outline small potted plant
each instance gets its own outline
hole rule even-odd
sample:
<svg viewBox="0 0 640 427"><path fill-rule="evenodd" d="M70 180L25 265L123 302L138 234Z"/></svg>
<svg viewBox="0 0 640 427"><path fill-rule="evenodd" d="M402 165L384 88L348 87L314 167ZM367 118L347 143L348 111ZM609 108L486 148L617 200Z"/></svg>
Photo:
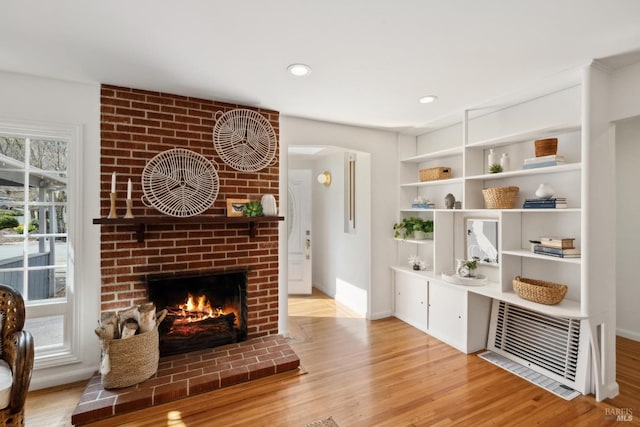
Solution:
<svg viewBox="0 0 640 427"><path fill-rule="evenodd" d="M491 165L490 164L489 173L498 173L503 172L503 169L501 165L496 163Z"/></svg>
<svg viewBox="0 0 640 427"><path fill-rule="evenodd" d="M425 239L429 239L433 238L434 222L431 219L423 220L416 218L418 220L414 222L414 239L419 240Z"/></svg>
<svg viewBox="0 0 640 427"><path fill-rule="evenodd" d="M478 266L477 263L477 259L471 259L467 260L459 259L457 261L457 267L456 271L459 276L464 277L471 277L471 278L476 276L476 270Z"/></svg>
<svg viewBox="0 0 640 427"><path fill-rule="evenodd" d="M419 256L415 255L416 256L410 256L409 259L409 263L412 267L412 269L418 271L425 270L426 266L425 262L421 260Z"/></svg>
<svg viewBox="0 0 640 427"><path fill-rule="evenodd" d="M409 218L403 218L401 222L394 224L394 237L403 239L412 238L419 240L425 239L431 237L433 232L433 221L429 219L425 220L415 217L411 217Z"/></svg>

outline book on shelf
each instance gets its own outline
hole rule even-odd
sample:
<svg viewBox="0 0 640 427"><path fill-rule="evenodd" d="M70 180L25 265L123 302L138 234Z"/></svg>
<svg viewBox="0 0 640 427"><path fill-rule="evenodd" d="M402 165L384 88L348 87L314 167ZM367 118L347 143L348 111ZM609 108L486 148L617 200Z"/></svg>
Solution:
<svg viewBox="0 0 640 427"><path fill-rule="evenodd" d="M566 249L574 249L574 242L575 238L550 237L540 237L540 241L542 246L557 248Z"/></svg>
<svg viewBox="0 0 640 427"><path fill-rule="evenodd" d="M552 198L554 197L550 198L527 198L526 197L525 202L546 203L550 203L552 204L556 202L565 203L566 203L566 197L558 197Z"/></svg>
<svg viewBox="0 0 640 427"><path fill-rule="evenodd" d="M541 245L536 245L536 247L533 251L534 254L543 255L553 256L557 258L580 258L580 249L565 249L551 248L545 247ZM548 249L555 249L559 252L552 252Z"/></svg>
<svg viewBox="0 0 640 427"><path fill-rule="evenodd" d="M550 255L554 256L567 258L572 257L580 257L580 250L576 248L562 248L550 247L540 244L538 245L534 245L534 253L539 254Z"/></svg>
<svg viewBox="0 0 640 427"><path fill-rule="evenodd" d="M551 198L547 199L537 198L526 199L523 205L523 209L533 209L556 208L567 208L568 206L565 197L560 197L558 198Z"/></svg>
<svg viewBox="0 0 640 427"><path fill-rule="evenodd" d="M523 209L564 209L568 208L568 204L557 204L553 205L545 204L529 204L525 203L524 205L523 203Z"/></svg>
<svg viewBox="0 0 640 427"><path fill-rule="evenodd" d="M546 167L563 165L567 163L565 161L549 160L548 161L533 163L524 163L523 165L523 169L532 169Z"/></svg>
<svg viewBox="0 0 640 427"><path fill-rule="evenodd" d="M556 254L534 250L535 255L536 254L561 258L579 258L582 256L579 254Z"/></svg>
<svg viewBox="0 0 640 427"><path fill-rule="evenodd" d="M563 155L559 155L555 154L557 155L549 155L543 156L524 159L524 164L529 164L542 163L550 161L558 161L565 162L565 158Z"/></svg>

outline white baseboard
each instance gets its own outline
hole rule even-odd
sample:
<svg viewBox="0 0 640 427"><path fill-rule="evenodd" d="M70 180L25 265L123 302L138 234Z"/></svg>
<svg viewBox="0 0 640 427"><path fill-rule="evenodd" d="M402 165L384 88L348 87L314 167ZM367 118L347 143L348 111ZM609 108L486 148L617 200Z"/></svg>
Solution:
<svg viewBox="0 0 640 427"><path fill-rule="evenodd" d="M632 331L618 328L616 331L616 335L629 339L636 341L640 341L640 332Z"/></svg>
<svg viewBox="0 0 640 427"><path fill-rule="evenodd" d="M372 313L370 318L369 316L370 321L371 320L377 320L385 318L391 317L395 314L391 311L383 311L382 312Z"/></svg>
<svg viewBox="0 0 640 427"><path fill-rule="evenodd" d="M96 372L98 367L86 367L81 369L74 369L73 371L59 372L52 374L45 374L42 372L34 371L33 374L29 389L30 391L57 386L60 385L67 384L90 379Z"/></svg>

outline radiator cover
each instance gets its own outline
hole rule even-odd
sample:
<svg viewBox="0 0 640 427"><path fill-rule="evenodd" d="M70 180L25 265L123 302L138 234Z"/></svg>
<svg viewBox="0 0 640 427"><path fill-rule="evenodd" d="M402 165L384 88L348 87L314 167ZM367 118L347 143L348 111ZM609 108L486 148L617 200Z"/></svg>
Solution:
<svg viewBox="0 0 640 427"><path fill-rule="evenodd" d="M548 315L502 301L493 300L490 328L487 348L507 358L530 368L584 394L591 393L590 379L589 346L589 336L586 322L576 319Z"/></svg>

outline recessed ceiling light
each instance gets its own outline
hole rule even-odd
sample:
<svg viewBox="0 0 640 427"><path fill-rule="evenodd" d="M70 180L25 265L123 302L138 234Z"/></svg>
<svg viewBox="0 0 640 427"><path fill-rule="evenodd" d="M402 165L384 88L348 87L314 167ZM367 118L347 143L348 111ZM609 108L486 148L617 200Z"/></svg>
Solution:
<svg viewBox="0 0 640 427"><path fill-rule="evenodd" d="M426 104L431 103L437 100L438 98L437 96L433 95L427 95L429 96L424 96L419 99L419 102L423 104Z"/></svg>
<svg viewBox="0 0 640 427"><path fill-rule="evenodd" d="M291 74L298 77L305 76L311 73L311 69L308 65L299 63L295 63L297 64L292 64L287 67L288 72Z"/></svg>

